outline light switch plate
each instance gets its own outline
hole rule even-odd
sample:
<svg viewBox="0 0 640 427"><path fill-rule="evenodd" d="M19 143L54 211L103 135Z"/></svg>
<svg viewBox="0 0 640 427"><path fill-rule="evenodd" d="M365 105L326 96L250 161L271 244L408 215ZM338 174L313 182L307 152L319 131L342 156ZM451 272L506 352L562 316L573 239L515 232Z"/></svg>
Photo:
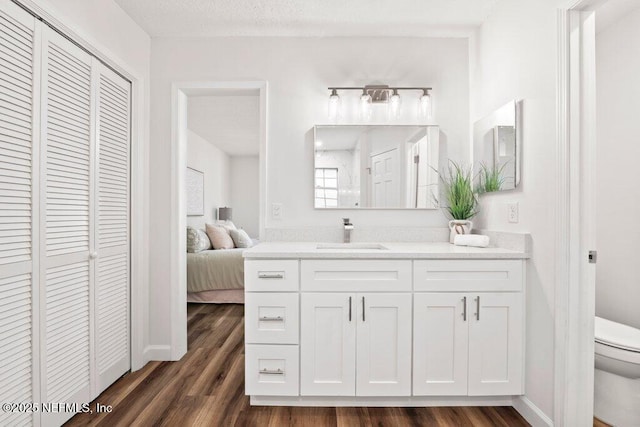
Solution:
<svg viewBox="0 0 640 427"><path fill-rule="evenodd" d="M282 219L283 212L283 208L281 203L272 203L272 218L278 220Z"/></svg>
<svg viewBox="0 0 640 427"><path fill-rule="evenodd" d="M519 211L518 202L507 203L507 210L508 222L511 223L518 223L519 221Z"/></svg>

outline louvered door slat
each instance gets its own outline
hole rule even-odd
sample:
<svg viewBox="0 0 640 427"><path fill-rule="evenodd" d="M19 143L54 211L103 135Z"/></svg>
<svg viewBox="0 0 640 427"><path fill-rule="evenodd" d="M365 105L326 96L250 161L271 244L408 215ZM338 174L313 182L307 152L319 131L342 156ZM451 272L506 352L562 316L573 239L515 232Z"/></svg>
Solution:
<svg viewBox="0 0 640 427"><path fill-rule="evenodd" d="M7 0L0 0L0 361L0 402L33 402L35 398L33 362L33 288L34 284L32 243L33 239L33 190L34 99L34 83L37 76L34 67L35 19ZM32 425L34 419L32 414L0 412L0 425Z"/></svg>
<svg viewBox="0 0 640 427"><path fill-rule="evenodd" d="M89 251L89 240L85 238L79 239L73 236L63 237L59 234L53 235L51 231L62 232L71 226L75 232L78 225L84 227L85 236L89 234L89 223L90 163L89 158L91 139L91 87L91 60L86 54L70 47L66 40L53 36L47 39L46 50L47 55L46 68L46 124L47 128L46 141L47 153L51 150L52 156L46 158L46 181L47 189L46 212L46 246L47 256L52 256ZM60 158L70 151L83 156ZM83 202L71 205L67 202L72 201ZM55 191L64 188L63 192Z"/></svg>
<svg viewBox="0 0 640 427"><path fill-rule="evenodd" d="M46 283L47 293L46 323L47 379L47 401L60 402L66 401L80 389L88 387L90 379L89 370L89 324L88 320L89 304L89 269L86 261L68 266L53 268L47 271ZM77 280L67 280L56 281L57 274L63 272L67 274L79 274ZM75 387L70 388L60 384L59 377L73 378ZM65 349L74 349L73 353L59 359L56 354ZM66 302L65 307L60 304L61 300Z"/></svg>
<svg viewBox="0 0 640 427"><path fill-rule="evenodd" d="M129 369L129 185L129 146L130 84L104 67L100 67L99 77L98 114L98 160L97 242L100 255L98 259L96 274L97 297L96 301L98 392L100 392Z"/></svg>
<svg viewBox="0 0 640 427"><path fill-rule="evenodd" d="M17 276L0 279L0 301L4 301L3 308L7 306L12 308L13 316L3 319L0 325L0 349L2 360L0 367L0 402L32 402L32 315L31 274ZM27 414L16 415L9 413L0 413L0 425L10 425L14 422L21 422L30 424L32 418Z"/></svg>
<svg viewBox="0 0 640 427"><path fill-rule="evenodd" d="M44 364L42 386L43 402L82 402L91 400L91 315L92 282L93 270L88 256L91 246L91 196L93 184L91 175L92 137L92 61L91 56L48 28L43 29L43 106L42 123L44 128L42 142L42 205L41 226L45 244L41 251L41 273L44 289L43 297L45 308L42 317ZM61 424L74 413L54 414L43 414L43 424L48 425Z"/></svg>
<svg viewBox="0 0 640 427"><path fill-rule="evenodd" d="M0 216L0 225L12 224L18 221L31 225L32 217L31 169L33 132L33 113L30 105L34 96L33 91L34 74L33 65L34 24L32 19L28 26L29 17L15 17L20 11L8 6L6 11L0 12L0 42L2 52L7 54L0 56L0 75L8 87L1 89L3 102L0 106L0 125L2 136L2 148L0 152L0 167L4 172L0 173L0 199L5 200L10 199L12 203L29 207L19 211L7 212ZM31 236L27 239L6 239L0 247L0 265L22 261L31 255ZM9 104L8 99L22 98L29 102L29 108L6 108Z"/></svg>

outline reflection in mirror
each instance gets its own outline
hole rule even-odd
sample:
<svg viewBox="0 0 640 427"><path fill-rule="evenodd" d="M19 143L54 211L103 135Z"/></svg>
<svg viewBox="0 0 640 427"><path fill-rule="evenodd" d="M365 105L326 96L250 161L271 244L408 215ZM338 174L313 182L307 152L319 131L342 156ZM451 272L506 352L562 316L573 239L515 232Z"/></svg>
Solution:
<svg viewBox="0 0 640 427"><path fill-rule="evenodd" d="M355 125L335 125L331 126L316 126L314 135L315 153L314 182L315 208L339 208L343 209L364 208L412 208L433 209L437 208L438 185L439 131L437 126Z"/></svg>
<svg viewBox="0 0 640 427"><path fill-rule="evenodd" d="M474 123L474 170L477 175L477 185L479 193L509 190L516 188L520 180L520 139L519 135L521 131L521 102L511 101L484 118Z"/></svg>

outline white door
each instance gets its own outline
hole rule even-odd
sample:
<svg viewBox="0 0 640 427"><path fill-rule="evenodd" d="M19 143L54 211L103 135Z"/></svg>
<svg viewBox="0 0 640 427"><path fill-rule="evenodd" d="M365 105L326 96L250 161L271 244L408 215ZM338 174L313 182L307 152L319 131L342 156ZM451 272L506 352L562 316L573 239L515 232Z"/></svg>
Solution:
<svg viewBox="0 0 640 427"><path fill-rule="evenodd" d="M470 297L469 306L470 317L469 340L469 374L468 395L516 395L523 394L522 341L524 334L522 318L522 293L508 293L493 293L477 294Z"/></svg>
<svg viewBox="0 0 640 427"><path fill-rule="evenodd" d="M92 57L46 26L43 26L42 121L40 201L41 207L40 235L42 244L40 249L41 329L40 347L43 357L41 385L43 402L90 402L92 397L90 390L93 352L92 321L93 279L94 262L90 260L90 253L94 251L92 214L93 194L92 159L94 155L92 120ZM64 413L43 415L44 425L58 425L74 414Z"/></svg>
<svg viewBox="0 0 640 427"><path fill-rule="evenodd" d="M36 30L35 19L9 0L0 0L0 361L0 403L39 402L38 377L38 360L34 356L33 343L38 340L37 331L37 311L32 310L37 301L37 277L38 237L37 194L38 174L31 166L37 162L37 113L39 109L35 87L38 83L38 70L34 67L36 55ZM1 411L0 416L0 425L29 425L39 418L39 413Z"/></svg>
<svg viewBox="0 0 640 427"><path fill-rule="evenodd" d="M355 295L344 293L302 293L301 298L301 362L300 366L301 378L301 396L354 396L356 388L355 383L356 375L355 371L356 359L356 326Z"/></svg>
<svg viewBox="0 0 640 427"><path fill-rule="evenodd" d="M416 293L414 297L414 318L413 329L414 333L413 390L414 395L443 395L447 396L456 395L467 395L468 328L469 313L466 305L469 299L465 294L451 293Z"/></svg>
<svg viewBox="0 0 640 427"><path fill-rule="evenodd" d="M357 347L356 376L357 380L356 395L361 396L411 396L411 294L366 293L357 295L358 308L357 331Z"/></svg>
<svg viewBox="0 0 640 427"><path fill-rule="evenodd" d="M130 102L130 83L100 63L97 67L97 145L96 156L97 174L96 227L95 231L97 264L95 282L96 312L95 325L97 378L93 395L96 396L130 369L129 321L129 210Z"/></svg>
<svg viewBox="0 0 640 427"><path fill-rule="evenodd" d="M381 208L388 207L400 207L401 192L400 191L400 173L398 149L396 148L380 153L371 155L372 193L372 202L371 207Z"/></svg>

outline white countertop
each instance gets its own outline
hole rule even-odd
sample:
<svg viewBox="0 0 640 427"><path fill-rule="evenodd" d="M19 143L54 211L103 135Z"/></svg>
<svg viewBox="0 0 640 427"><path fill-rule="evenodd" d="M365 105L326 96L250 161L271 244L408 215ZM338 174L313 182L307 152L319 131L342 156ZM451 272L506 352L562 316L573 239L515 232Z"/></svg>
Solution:
<svg viewBox="0 0 640 427"><path fill-rule="evenodd" d="M387 249L359 249L355 248L341 249L318 249L318 245L331 245L331 243L317 242L264 242L244 251L243 257L254 259L317 259L321 258L334 259L464 259L529 259L529 253L493 247L483 248L456 246L447 242L423 243L391 242L379 243ZM357 242L353 244L366 244L366 242Z"/></svg>

